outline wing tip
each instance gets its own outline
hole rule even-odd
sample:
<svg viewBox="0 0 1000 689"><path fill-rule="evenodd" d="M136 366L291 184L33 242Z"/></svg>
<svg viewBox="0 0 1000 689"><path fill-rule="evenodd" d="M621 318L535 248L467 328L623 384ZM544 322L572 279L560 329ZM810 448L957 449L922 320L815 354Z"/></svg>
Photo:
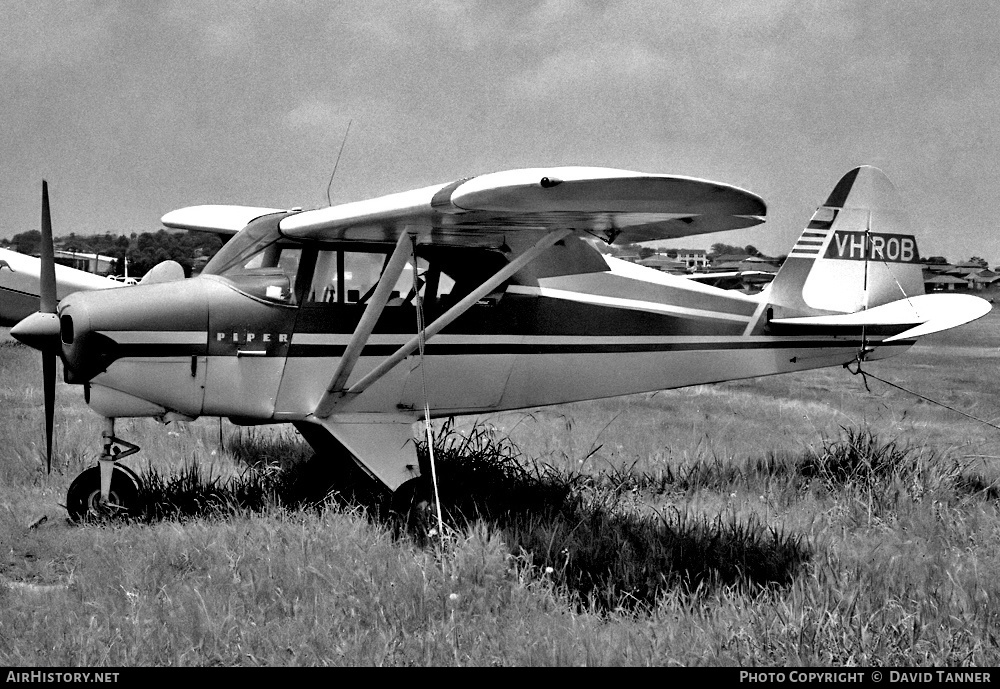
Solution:
<svg viewBox="0 0 1000 689"><path fill-rule="evenodd" d="M219 234L235 234L256 218L275 213L287 212L283 209L232 205L217 205L207 204L176 209L161 216L161 224L168 228L195 231L211 232Z"/></svg>

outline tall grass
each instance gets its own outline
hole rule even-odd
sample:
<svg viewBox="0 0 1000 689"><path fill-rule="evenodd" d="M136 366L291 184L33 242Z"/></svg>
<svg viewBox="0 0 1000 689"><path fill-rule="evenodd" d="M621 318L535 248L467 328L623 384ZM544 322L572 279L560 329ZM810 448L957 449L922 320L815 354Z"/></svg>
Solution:
<svg viewBox="0 0 1000 689"><path fill-rule="evenodd" d="M160 486L179 511L147 514L143 524L51 530L5 525L21 537L11 550L23 558L52 560L36 580L68 582L65 586L31 592L14 587L3 593L2 658L10 664L126 665L173 664L611 664L626 660L643 664L988 664L995 661L996 523L993 506L961 490L949 466L915 461L908 449L852 428L826 444L827 454L748 464L736 471L724 461L692 467L677 478L687 491L706 490L715 466L728 490L759 486L784 470L798 477L797 490L834 508L860 487L879 489L922 476L926 497L938 505L932 516L912 511L902 492L884 504L925 538L923 560L908 557L913 544L890 539L866 546L784 532L752 516L704 517L645 509L634 488L643 481L590 481L526 464L506 441L484 428L472 439L450 433L438 434L440 489L448 520L446 540L392 528L362 505L292 505L273 496L274 472L227 479L182 468ZM990 545L980 554L954 544L975 534ZM879 463L891 455L898 466Z"/></svg>

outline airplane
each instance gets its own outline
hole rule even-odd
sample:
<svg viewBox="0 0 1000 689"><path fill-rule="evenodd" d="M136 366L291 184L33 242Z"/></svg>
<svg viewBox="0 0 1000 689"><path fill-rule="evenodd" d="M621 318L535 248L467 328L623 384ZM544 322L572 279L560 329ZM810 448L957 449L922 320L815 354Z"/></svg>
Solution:
<svg viewBox="0 0 1000 689"><path fill-rule="evenodd" d="M774 278L775 273L753 270L722 271L714 273L688 273L683 275L686 279L730 290L743 290L756 282L762 286Z"/></svg>
<svg viewBox="0 0 1000 689"><path fill-rule="evenodd" d="M8 327L13 326L39 310L41 276L43 259L6 249L0 248L0 326ZM104 276L54 263L57 301L74 292L113 288L138 284L142 281L128 275L127 258L124 276ZM161 263L154 269L158 272L143 278L148 281L163 280L163 272L169 271L171 279L183 278L183 268L175 261Z"/></svg>
<svg viewBox="0 0 1000 689"><path fill-rule="evenodd" d="M848 172L815 212L771 284L754 296L705 285L602 254L594 244L665 239L754 226L765 221L764 200L741 188L698 178L589 167L534 168L502 171L356 202L307 210L218 205L185 207L162 216L166 228L220 233L230 238L197 278L175 279L173 274L126 289L76 292L55 303L51 276L42 282L41 309L12 328L12 336L43 352L47 460L51 466L55 361L61 359L66 383L82 386L85 400L105 420L100 460L75 478L66 497L72 519L134 509L139 479L120 461L140 448L115 435L116 418L151 417L167 422L218 416L242 425L291 423L320 456L335 462L354 461L401 505L424 489L411 427L424 419L544 406L867 361L899 354L924 335L964 324L988 313L990 303L968 294L924 294L920 258L895 189L881 169L863 165ZM43 182L43 239L52 243L47 188Z"/></svg>
<svg viewBox="0 0 1000 689"><path fill-rule="evenodd" d="M0 248L0 326L10 327L39 310L41 259L7 249ZM120 286L119 282L95 274L56 264L55 269L55 276L58 300L75 291L102 289Z"/></svg>

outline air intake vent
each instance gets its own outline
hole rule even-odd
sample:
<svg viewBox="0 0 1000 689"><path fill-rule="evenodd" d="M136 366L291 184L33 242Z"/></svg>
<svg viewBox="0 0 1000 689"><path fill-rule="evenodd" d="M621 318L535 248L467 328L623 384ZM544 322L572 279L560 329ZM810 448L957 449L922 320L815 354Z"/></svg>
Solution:
<svg viewBox="0 0 1000 689"><path fill-rule="evenodd" d="M72 316L68 315L63 315L60 320L60 333L62 342L67 345L72 345L74 338L74 328Z"/></svg>

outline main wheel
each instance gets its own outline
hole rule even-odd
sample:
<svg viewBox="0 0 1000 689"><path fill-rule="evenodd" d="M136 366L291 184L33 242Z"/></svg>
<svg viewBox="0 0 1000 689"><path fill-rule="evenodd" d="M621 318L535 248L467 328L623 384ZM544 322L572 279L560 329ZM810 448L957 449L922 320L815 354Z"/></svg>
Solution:
<svg viewBox="0 0 1000 689"><path fill-rule="evenodd" d="M100 469L97 465L82 472L72 483L67 493L67 509L71 518L75 521L90 519L127 516L136 511L139 501L138 479L133 471L115 464L112 476L108 502L103 504L100 498Z"/></svg>
<svg viewBox="0 0 1000 689"><path fill-rule="evenodd" d="M422 525L430 529L429 524L433 523L434 508L433 503L433 489L428 477L422 476L408 480L400 485L390 498L389 505L390 512L401 518L404 526L409 529Z"/></svg>

